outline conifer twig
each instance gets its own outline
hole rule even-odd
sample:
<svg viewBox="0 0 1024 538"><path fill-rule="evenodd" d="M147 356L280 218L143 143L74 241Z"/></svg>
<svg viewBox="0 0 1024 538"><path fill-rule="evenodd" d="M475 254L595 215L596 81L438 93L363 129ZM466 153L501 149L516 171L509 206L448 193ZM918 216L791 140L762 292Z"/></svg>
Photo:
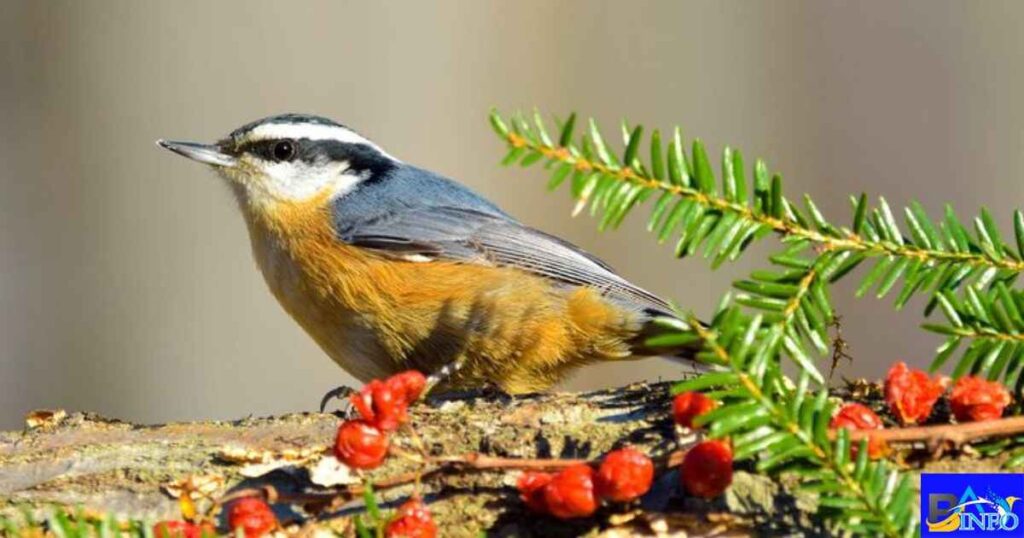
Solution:
<svg viewBox="0 0 1024 538"><path fill-rule="evenodd" d="M824 251L842 250L862 251L878 255L887 255L923 261L930 260L959 263L977 267L989 267L1008 270L1017 273L1024 271L1024 261L1003 257L998 258L981 253L948 251L922 248L915 245L891 241L873 241L851 231L839 237L819 231L784 218L754 212L749 207L718 197L710 196L696 189L673 184L638 172L632 168L611 166L573 153L566 147L533 142L513 131L504 135L506 141L511 147L531 150L555 161L570 164L577 170L599 172L642 187L671 193L683 198L692 199L705 206L742 215L744 219L764 225L781 235L803 238L822 245Z"/></svg>

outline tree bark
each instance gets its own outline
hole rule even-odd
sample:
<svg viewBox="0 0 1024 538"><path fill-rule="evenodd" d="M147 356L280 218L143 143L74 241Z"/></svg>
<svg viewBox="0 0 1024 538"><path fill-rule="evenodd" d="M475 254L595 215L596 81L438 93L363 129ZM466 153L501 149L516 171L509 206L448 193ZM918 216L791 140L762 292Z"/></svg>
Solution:
<svg viewBox="0 0 1024 538"><path fill-rule="evenodd" d="M244 489L271 485L284 500L304 496L324 498L331 490L311 481L311 473L329 451L340 418L332 414L308 413L225 422L199 422L141 426L84 413L31 414L25 431L0 433L0 516L12 516L24 506L41 511L57 506L85 508L87 514L112 514L120 519L155 520L181 518L178 496L182 487L206 491L193 496L201 513L215 504L210 500ZM613 536L651 536L683 531L690 535L743 535L775 531L820 532L809 512L815 508L812 500L793 495L778 481L738 468L730 492L709 503L681 496L677 470L663 471L640 505L602 508L593 518L565 522L528 513L516 495L514 470L455 469L430 475L420 489L444 536L504 536L571 536L589 533ZM411 423L416 435L401 430L392 442L402 450L412 451L419 444L435 457L479 453L508 458L594 458L624 444L634 445L655 457L667 455L689 441L678 437L668 414L668 383L638 385L587 393L557 393L513 398L491 393L457 394L432 399L413 408ZM333 504L318 524L351 533L352 516L363 511L360 497ZM359 477L378 484L417 470L419 465L406 458L391 456L384 466ZM283 523L311 526L305 507L279 501L274 507ZM379 489L377 494L385 508L394 507L414 491L414 485Z"/></svg>

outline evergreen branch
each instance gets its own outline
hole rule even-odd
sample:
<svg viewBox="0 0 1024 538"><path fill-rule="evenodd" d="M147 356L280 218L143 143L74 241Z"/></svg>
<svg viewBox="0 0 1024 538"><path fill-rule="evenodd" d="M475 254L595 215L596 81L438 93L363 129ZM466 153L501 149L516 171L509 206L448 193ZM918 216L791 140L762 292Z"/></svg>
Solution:
<svg viewBox="0 0 1024 538"><path fill-rule="evenodd" d="M807 472L812 477L800 487L818 493L823 515L848 529L868 534L898 536L915 527L915 520L904 498L910 491L909 478L886 468L883 462L868 462L866 444L859 449L862 456L855 465L849 459L851 436L846 430L832 431L828 427L833 411L821 373L807 355L802 342L809 339L823 352L821 336L831 319L831 309L824 284L841 272L849 261L850 253L824 252L810 259L797 256L809 246L807 241L793 245L772 260L778 265L798 268L784 273L755 272L750 279L736 283L736 287L754 297L738 296L736 302L759 311L752 319L730 308L715 317L709 329L689 321L718 363L728 365L734 378L709 380L727 388L713 395L724 405L697 420L710 425L711 436L729 435L734 439L736 459L758 458L758 470ZM801 370L795 389L781 371L777 358L784 351ZM688 390L687 384L707 384L707 377L679 384L676 390ZM818 388L817 397L809 397L812 380ZM758 349L749 361L744 356L748 349ZM761 321L770 317L772 323L762 330ZM893 491L900 491L899 500L893 503Z"/></svg>
<svg viewBox="0 0 1024 538"><path fill-rule="evenodd" d="M795 389L788 388L781 381L781 373L770 374L765 380L747 372L743 355L734 355L719 340L719 334L702 326L696 319L690 319L691 325L705 343L707 349L730 367L730 371L709 374L679 384L676 391L706 389L709 381L726 388L722 406L697 418L697 424L710 424L710 434L715 437L728 435L733 438L736 460L768 454L758 462L758 470L802 472L809 478L800 488L819 493L820 509L837 524L854 531L887 536L904 536L916 526L907 502L911 489L909 478L889 469L886 462L868 462L866 441L862 442L856 462L850 461L850 435L847 429L832 431L827 427L832 415L832 404L827 400L828 391L824 387L813 398L808 395L808 374L803 373ZM757 327L759 322L756 316L746 327ZM732 328L745 324L733 322Z"/></svg>
<svg viewBox="0 0 1024 538"><path fill-rule="evenodd" d="M563 124L557 145L547 133L543 121L535 115L532 128L522 117L512 116L510 129L496 113L491 122L511 147L504 161L528 166L545 158L554 171L549 186L553 189L571 177L572 192L578 201L573 214L589 207L593 215L602 210L601 227L617 226L634 206L661 192L648 225L662 241L677 233L676 254L690 255L701 249L716 265L735 258L754 240L772 232L780 234L787 248L770 260L779 270L754 272L749 279L736 282L735 306L727 299L708 327L692 321L688 328L664 322L678 334L656 336L649 344L693 337L677 332L691 329L704 344L698 360L727 367L726 371L708 373L677 385L676 390L704 390L723 405L699 418L713 437L731 437L737 460L756 458L758 470L802 472L808 478L802 487L818 492L821 513L847 529L863 533L899 536L913 529L914 515L907 501L912 492L908 479L882 462L869 462L864 440L856 463L850 460L850 434L845 429L832 433L828 427L833 409L823 377L806 350L808 341L820 353L827 351L827 328L833 316L827 287L872 255L880 260L862 284L863 290L879 282L878 296L886 294L901 277L908 281L896 302L906 301L916 290L935 285L937 290L1006 276L1013 271L988 264L1007 249L992 243L988 251L977 255L970 239L947 250L931 237L938 235L930 221L924 225L910 212L912 239L903 238L884 199L870 212L863 196L856 201L853 229L831 226L809 198L805 198L806 215L782 195L780 176L769 177L765 164L756 162L748 195L740 153L727 149L723 153L722 188L719 192L703 146L695 141L691 157L686 156L677 130L666 151L657 132L652 135L650 173L638 157L642 128L623 125L624 153L621 160L611 153L593 122L578 147L572 143L575 115ZM781 371L780 356L789 355L800 371L795 386ZM967 267L966 274L949 274L948 267Z"/></svg>
<svg viewBox="0 0 1024 538"><path fill-rule="evenodd" d="M833 411L821 374L808 357L794 329L802 324L804 336L818 333L812 327L825 327L822 315L809 324L806 311L832 311L825 294L812 292L843 266L843 253L825 253L799 264L804 269L783 275L759 272L736 287L755 294L756 299L737 297L737 303L763 310L750 318L734 307L726 307L715 316L709 329L691 318L689 323L717 364L727 365L731 371L709 374L676 385L677 391L716 387L722 390L710 393L723 405L697 419L698 424L708 424L710 435L732 437L736 459L758 458L758 470L806 472L811 476L801 487L818 493L823 514L842 526L862 533L901 536L914 527L913 513L905 506L910 490L909 479L881 462L868 462L866 445L859 450L863 456L854 464L849 458L851 438L847 430L832 431L828 427ZM784 349L801 370L795 389L779 369L777 358ZM794 261L796 253L807 245L790 247L783 255ZM812 380L818 388L817 396L809 396ZM771 324L762 329L762 321L774 313ZM896 490L900 493L897 502L893 502Z"/></svg>
<svg viewBox="0 0 1024 538"><path fill-rule="evenodd" d="M821 252L851 252L850 270L870 256L878 260L857 291L861 296L878 283L877 296L885 296L901 278L906 282L895 303L901 307L918 290L930 289L934 292L955 288L966 282L988 283L1012 278L1024 269L1024 215L1015 213L1016 251L1005 244L987 210L975 219L973 238L949 207L942 222L935 224L917 202L904 211L908 235L900 229L887 202L881 198L877 208L870 208L864 195L854 200L854 221L851 228L831 225L808 196L804 198L805 213L783 196L781 176L770 176L764 163L758 159L752 171L750 194L743 176L743 160L739 151L724 149L720 191L702 143L694 140L692 154L687 157L677 128L666 150L657 131L652 136L649 168L638 156L643 129L623 127L625 152L621 161L611 152L593 121L578 145L573 142L574 114L563 125L557 143L548 135L543 120L535 113L532 124L516 114L510 118L511 127L494 111L490 121L510 149L503 163L527 166L544 159L554 171L548 187L555 188L571 177L572 191L577 200L574 215L590 205L592 214L602 210L601 228L618 225L633 206L660 192L648 228L658 232L659 242L678 232L676 251L678 256L694 254L703 242L706 256L714 256L714 265L736 257L754 239L773 232L789 241L806 241L816 244Z"/></svg>

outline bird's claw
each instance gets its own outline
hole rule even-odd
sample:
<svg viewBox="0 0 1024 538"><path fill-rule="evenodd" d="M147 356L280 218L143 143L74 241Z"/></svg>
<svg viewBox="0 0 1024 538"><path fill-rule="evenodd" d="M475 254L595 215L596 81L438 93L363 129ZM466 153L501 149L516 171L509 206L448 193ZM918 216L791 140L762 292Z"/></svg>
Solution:
<svg viewBox="0 0 1024 538"><path fill-rule="evenodd" d="M351 406L348 401L348 397L357 392L356 390L346 385L342 385L328 391L322 398L320 403L319 410L322 414L326 409L330 401L336 398L343 402L340 412L347 415L351 412Z"/></svg>

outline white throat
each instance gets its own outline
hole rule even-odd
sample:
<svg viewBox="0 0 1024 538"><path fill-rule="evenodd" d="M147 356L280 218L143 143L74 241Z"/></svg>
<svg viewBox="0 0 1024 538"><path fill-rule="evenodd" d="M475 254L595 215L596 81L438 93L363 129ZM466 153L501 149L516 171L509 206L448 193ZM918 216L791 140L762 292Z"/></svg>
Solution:
<svg viewBox="0 0 1024 538"><path fill-rule="evenodd" d="M284 202L301 203L323 195L325 190L329 199L334 199L350 192L361 182L367 179L368 173L358 173L350 170L347 162L327 162L308 164L300 161L275 163L261 161L254 166L259 168L260 179L255 179L243 174L236 175L232 170L224 170L230 183L238 185L236 192L247 203L258 205L266 205Z"/></svg>

